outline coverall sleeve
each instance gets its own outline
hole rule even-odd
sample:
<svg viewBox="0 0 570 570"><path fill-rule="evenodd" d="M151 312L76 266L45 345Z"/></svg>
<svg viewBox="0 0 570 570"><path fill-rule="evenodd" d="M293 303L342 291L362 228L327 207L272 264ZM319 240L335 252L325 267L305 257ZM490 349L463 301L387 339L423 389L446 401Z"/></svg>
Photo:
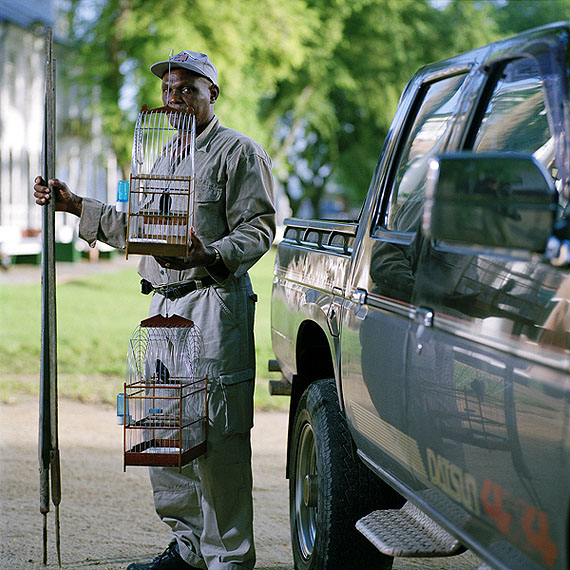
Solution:
<svg viewBox="0 0 570 570"><path fill-rule="evenodd" d="M219 251L223 261L230 273L238 277L246 273L251 266L271 247L275 233L275 210L273 200L273 179L269 157L254 149L244 148L228 159L228 174L226 190L226 216L229 229L229 234L210 244ZM207 267L212 276L219 281L220 277Z"/></svg>
<svg viewBox="0 0 570 570"><path fill-rule="evenodd" d="M108 205L90 198L83 198L83 203L79 226L79 237L83 239L88 243L90 247L94 247L97 240L119 249L125 249L126 245L126 227L127 221L126 214L117 212L114 206Z"/></svg>

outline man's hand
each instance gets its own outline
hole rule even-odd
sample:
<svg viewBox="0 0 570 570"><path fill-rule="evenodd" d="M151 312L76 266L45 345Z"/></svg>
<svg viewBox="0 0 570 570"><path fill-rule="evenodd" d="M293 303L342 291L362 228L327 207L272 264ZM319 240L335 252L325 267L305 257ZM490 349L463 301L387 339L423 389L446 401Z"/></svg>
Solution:
<svg viewBox="0 0 570 570"><path fill-rule="evenodd" d="M81 216L82 208L82 198L71 192L65 183L55 179L49 179L49 186L40 175L34 179L35 184L33 188L35 200L38 205L45 205L51 199L52 193L55 198L56 202L55 210L59 211L71 213L77 216Z"/></svg>
<svg viewBox="0 0 570 570"><path fill-rule="evenodd" d="M175 257L154 256L157 262L163 267L168 269L183 270L196 267L212 265L215 260L215 252L214 248L204 245L200 238L196 234L191 226L190 231L191 248L186 262L183 258Z"/></svg>

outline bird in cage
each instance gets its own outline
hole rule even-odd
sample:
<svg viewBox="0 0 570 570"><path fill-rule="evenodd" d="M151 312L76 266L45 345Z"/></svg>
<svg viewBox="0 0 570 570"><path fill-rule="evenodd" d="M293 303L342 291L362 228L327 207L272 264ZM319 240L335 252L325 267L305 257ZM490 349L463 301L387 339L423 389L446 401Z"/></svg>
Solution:
<svg viewBox="0 0 570 570"><path fill-rule="evenodd" d="M132 152L129 200L127 224L126 255L135 254L187 257L190 249L190 230L194 222L196 121L193 109L182 111L167 107L148 109L145 104L139 113L135 127Z"/></svg>
<svg viewBox="0 0 570 570"><path fill-rule="evenodd" d="M165 383L169 383L170 377L170 373L168 369L160 359L156 359L155 368L155 372L157 377L160 382Z"/></svg>
<svg viewBox="0 0 570 570"><path fill-rule="evenodd" d="M124 388L124 430L124 465L175 466L181 467L206 451L208 414L207 403L207 378L204 371L203 342L199 329L192 321L175 315L166 317L157 315L144 320L136 328L130 341L127 359L127 375Z"/></svg>

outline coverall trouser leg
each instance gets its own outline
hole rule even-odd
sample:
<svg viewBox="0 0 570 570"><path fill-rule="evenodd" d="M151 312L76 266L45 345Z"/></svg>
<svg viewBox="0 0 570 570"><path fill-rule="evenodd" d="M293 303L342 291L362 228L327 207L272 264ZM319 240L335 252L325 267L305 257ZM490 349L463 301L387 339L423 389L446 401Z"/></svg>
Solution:
<svg viewBox="0 0 570 570"><path fill-rule="evenodd" d="M151 303L150 314L177 314L190 319L199 327L204 342L204 358L208 380L208 398L209 420L206 455L198 458L182 469L157 467L149 468L156 511L160 518L173 529L173 537L178 543L182 558L194 567L211 570L252 570L255 564L253 521L251 429L253 425L253 400L255 365L253 334L255 298L249 278L245 275L232 281L227 287L208 287L171 302L166 302L162 296L155 294Z"/></svg>
<svg viewBox="0 0 570 570"><path fill-rule="evenodd" d="M150 468L150 474L156 511L162 520L172 528L173 534L178 543L182 558L193 566L210 570L224 570L253 569L255 562L253 528L252 478L250 432L216 437L212 433L208 440L208 454L184 467L181 474L176 468Z"/></svg>

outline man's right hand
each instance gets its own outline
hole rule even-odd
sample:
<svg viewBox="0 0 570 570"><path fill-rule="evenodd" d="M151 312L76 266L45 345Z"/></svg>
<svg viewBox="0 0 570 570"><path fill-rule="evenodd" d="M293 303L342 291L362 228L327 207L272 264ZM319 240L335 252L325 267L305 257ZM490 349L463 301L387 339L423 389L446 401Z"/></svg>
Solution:
<svg viewBox="0 0 570 570"><path fill-rule="evenodd" d="M34 196L37 204L43 206L50 200L53 192L56 202L55 210L70 213L80 217L82 210L82 198L71 192L65 183L55 179L49 179L49 186L42 177L39 176L34 179Z"/></svg>

